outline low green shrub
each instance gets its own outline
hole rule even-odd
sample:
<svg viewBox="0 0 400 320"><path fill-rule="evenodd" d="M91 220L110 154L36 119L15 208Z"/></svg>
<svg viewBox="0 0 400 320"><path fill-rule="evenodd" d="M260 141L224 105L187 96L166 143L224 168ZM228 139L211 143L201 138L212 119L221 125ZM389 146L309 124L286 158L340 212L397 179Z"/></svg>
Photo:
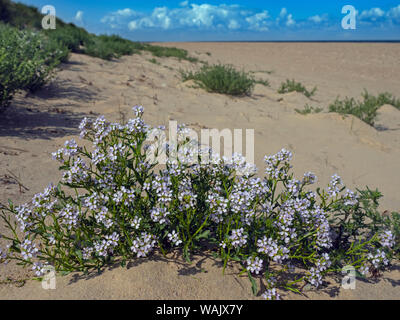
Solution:
<svg viewBox="0 0 400 320"><path fill-rule="evenodd" d="M316 90L317 92L317 87L315 87L310 91L309 91L299 82L294 81L296 80L291 80L287 79L286 82L283 82L277 92L281 94L291 92L297 92L302 93L307 97L309 98L315 95Z"/></svg>
<svg viewBox="0 0 400 320"><path fill-rule="evenodd" d="M163 254L179 248L189 262L193 253L208 250L222 262L224 270L229 262L237 263L250 280L254 294L260 293L256 278L265 286L264 299L279 299L278 288L300 293L306 284L319 288L327 274L341 274L343 266L353 267L360 276L375 275L388 266L399 249L399 214L393 212L392 217L382 217L377 210L381 193L369 189L353 191L345 188L339 176L334 174L326 189L310 190L317 177L309 171L298 180L291 171L292 153L284 149L274 155L265 157L266 169L264 178L255 177L256 168L237 153L230 159L223 158L188 138L184 126L179 127L177 141L166 144L164 130L152 128L142 120L143 107L135 107L136 117L123 125L107 122L103 116L90 120L85 118L80 125L81 137L91 142L92 146L81 147L73 140L67 141L64 147L53 154L54 159L60 162L63 178L57 186L51 185L42 192L35 195L30 203L17 206L10 202L2 208L0 216L9 232L1 236L8 244L7 249L0 251L0 262L15 260L22 266L30 266L39 278L50 265L60 272L80 271L87 274L117 262L126 267L131 259L145 257L158 248ZM303 271L294 272L295 267Z"/></svg>
<svg viewBox="0 0 400 320"><path fill-rule="evenodd" d="M29 31L21 31L9 26L0 24L0 109L4 109L9 103L15 93L19 90L27 90L34 91L43 86L51 77L55 66L58 65L68 51L64 48L49 42L47 39L40 34Z"/></svg>
<svg viewBox="0 0 400 320"><path fill-rule="evenodd" d="M373 127L378 113L377 111L383 104L388 104L392 105L400 110L400 100L395 98L392 94L386 92L384 93L380 93L377 97L370 94L365 90L362 94L363 101L358 101L353 98L344 97L346 98L341 101L338 97L329 107L329 112L336 112L345 115L350 114L355 116Z"/></svg>
<svg viewBox="0 0 400 320"><path fill-rule="evenodd" d="M160 65L160 62L159 62L154 58L150 59L148 61L154 64L159 65Z"/></svg>
<svg viewBox="0 0 400 320"><path fill-rule="evenodd" d="M139 53L138 49L142 46L135 44L131 41L122 38L116 35L106 36L108 35L102 35L98 36L93 36L90 42L86 43L86 46L84 52L86 54L108 60L112 58L118 58L124 55L130 55L134 53Z"/></svg>
<svg viewBox="0 0 400 320"><path fill-rule="evenodd" d="M200 70L194 73L190 71L188 72L181 71L182 81L193 80L202 88L209 92L213 92L237 96L244 95L250 95L256 82L254 78L244 71L238 71L231 65L218 64L216 65L203 65Z"/></svg>
<svg viewBox="0 0 400 320"><path fill-rule="evenodd" d="M63 46L67 47L70 51L78 53L83 53L82 47L89 44L92 40L92 37L85 29L77 27L72 24L68 24L63 26L59 26L55 29L43 30L42 32L48 36L52 41L59 43Z"/></svg>
<svg viewBox="0 0 400 320"><path fill-rule="evenodd" d="M174 47L167 47L159 46L155 45L145 44L143 50L151 52L154 56L159 57L174 57L179 59L186 60L192 62L196 62L199 60L198 59L194 57L190 57L187 50L182 49Z"/></svg>

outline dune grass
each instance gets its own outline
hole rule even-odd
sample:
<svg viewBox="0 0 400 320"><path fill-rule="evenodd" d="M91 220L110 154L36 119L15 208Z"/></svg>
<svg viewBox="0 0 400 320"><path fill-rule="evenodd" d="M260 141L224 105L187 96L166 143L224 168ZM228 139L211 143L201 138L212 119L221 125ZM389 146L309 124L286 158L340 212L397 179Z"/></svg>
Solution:
<svg viewBox="0 0 400 320"><path fill-rule="evenodd" d="M236 70L234 66L227 64L220 64L210 65L206 64L199 70L195 72L190 71L186 72L181 70L181 76L183 81L194 80L198 86L206 90L206 91L236 96L250 95L256 84L261 84L269 87L269 82L266 80L255 79L249 72L241 71Z"/></svg>
<svg viewBox="0 0 400 320"><path fill-rule="evenodd" d="M158 65L160 65L160 62L156 61L158 60L154 58L147 60L151 63Z"/></svg>
<svg viewBox="0 0 400 320"><path fill-rule="evenodd" d="M317 87L315 87L310 91L307 90L300 82L296 82L294 79L292 80L287 79L286 82L283 82L277 92L281 94L285 93L294 92L298 92L303 94L307 97L310 98L315 95L316 90L317 92Z"/></svg>
<svg viewBox="0 0 400 320"><path fill-rule="evenodd" d="M388 104L393 106L400 110L400 99L395 98L393 95L387 92L381 93L377 96L371 95L366 89L362 94L362 101L355 100L354 98L350 98L346 97L341 101L338 97L329 107L329 112L336 112L345 115L350 114L355 116L371 126L374 126L377 116L377 112L380 107L385 104Z"/></svg>
<svg viewBox="0 0 400 320"><path fill-rule="evenodd" d="M260 84L265 86L268 87L270 86L270 84L268 80L258 79L256 81L255 79L255 84Z"/></svg>
<svg viewBox="0 0 400 320"><path fill-rule="evenodd" d="M295 109L296 112L303 115L307 115L313 113L320 113L323 109L319 107L314 108L308 104L306 104L302 110L298 109Z"/></svg>

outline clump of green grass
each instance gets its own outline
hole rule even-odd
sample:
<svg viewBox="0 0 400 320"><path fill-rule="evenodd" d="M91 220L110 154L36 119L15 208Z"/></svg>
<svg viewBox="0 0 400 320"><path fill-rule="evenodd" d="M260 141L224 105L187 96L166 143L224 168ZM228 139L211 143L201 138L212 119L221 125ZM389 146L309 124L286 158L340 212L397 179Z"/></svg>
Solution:
<svg viewBox="0 0 400 320"><path fill-rule="evenodd" d="M78 53L82 53L83 51L82 47L89 43L91 41L91 37L89 33L83 28L79 28L72 24L68 24L64 26L59 26L55 29L43 30L42 32L48 37L52 40L57 42L67 47L70 51Z"/></svg>
<svg viewBox="0 0 400 320"><path fill-rule="evenodd" d="M303 115L307 115L313 113L320 113L323 109L319 107L314 108L308 104L306 104L303 110L297 109L295 109L296 112Z"/></svg>
<svg viewBox="0 0 400 320"><path fill-rule="evenodd" d="M269 75L273 73L275 71L269 70L258 70L256 71L250 71L250 73L262 73L269 74Z"/></svg>
<svg viewBox="0 0 400 320"><path fill-rule="evenodd" d="M283 82L277 92L281 94L291 92L296 92L303 93L306 97L310 98L315 95L316 90L317 92L317 87L315 87L310 91L309 91L299 82L294 81L296 80L291 80L287 79L286 82Z"/></svg>
<svg viewBox="0 0 400 320"><path fill-rule="evenodd" d="M376 97L370 94L365 90L363 94L362 95L364 99L364 101L372 105L374 104L380 107L383 105L388 104L393 106L400 110L400 99L398 99L391 94L387 92L381 93Z"/></svg>
<svg viewBox="0 0 400 320"><path fill-rule="evenodd" d="M150 52L156 57L174 57L179 59L180 60L186 60L190 62L198 62L198 59L194 57L189 56L188 51L186 50L174 47L164 47L155 45L145 44L144 44L142 50Z"/></svg>
<svg viewBox="0 0 400 320"><path fill-rule="evenodd" d="M187 72L181 71L182 81L193 80L202 88L209 92L213 92L237 96L250 95L257 81L245 71L238 71L231 65L218 64L214 65L209 65L205 64L199 71L193 73L192 71Z"/></svg>
<svg viewBox="0 0 400 320"><path fill-rule="evenodd" d="M260 84L265 86L268 87L270 86L270 84L268 80L258 79L259 80L255 80L256 85L257 84Z"/></svg>
<svg viewBox="0 0 400 320"><path fill-rule="evenodd" d="M385 92L386 93L381 93L377 96L370 95L366 89L362 95L363 101L358 101L353 98L346 97L343 101L338 98L329 106L329 112L336 112L345 115L350 114L355 116L373 127L377 116L377 112L380 107L385 104L389 104L395 107L400 110L400 100L395 98L392 94Z"/></svg>
<svg viewBox="0 0 400 320"><path fill-rule="evenodd" d="M159 65L160 65L160 62L159 62L154 58L150 59L148 61L154 64Z"/></svg>

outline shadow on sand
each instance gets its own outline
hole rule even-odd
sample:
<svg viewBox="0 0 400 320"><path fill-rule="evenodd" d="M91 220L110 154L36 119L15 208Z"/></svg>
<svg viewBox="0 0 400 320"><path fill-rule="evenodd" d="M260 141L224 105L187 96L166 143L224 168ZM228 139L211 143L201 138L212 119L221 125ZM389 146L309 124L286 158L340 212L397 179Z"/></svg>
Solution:
<svg viewBox="0 0 400 320"><path fill-rule="evenodd" d="M13 100L11 104L4 112L0 114L0 136L16 137L20 137L28 140L33 139L47 139L69 135L75 135L80 133L78 127L81 120L86 116L93 116L93 113L89 114L82 112L75 112L73 109L78 107L77 103L88 103L95 100L98 95L95 91L87 86L76 86L67 81L58 80L51 83L34 94L30 93L23 97L19 97Z"/></svg>

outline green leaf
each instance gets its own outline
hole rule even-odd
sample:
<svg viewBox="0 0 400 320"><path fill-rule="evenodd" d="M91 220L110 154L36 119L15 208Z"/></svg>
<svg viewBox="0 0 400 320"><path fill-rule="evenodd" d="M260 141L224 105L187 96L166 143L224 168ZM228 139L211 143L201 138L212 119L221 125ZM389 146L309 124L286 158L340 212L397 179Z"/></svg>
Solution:
<svg viewBox="0 0 400 320"><path fill-rule="evenodd" d="M81 260L83 259L82 251L78 249L76 250L75 251L75 252L78 258Z"/></svg>
<svg viewBox="0 0 400 320"><path fill-rule="evenodd" d="M204 239L202 238L206 239L208 238L210 234L210 230L205 230L205 231L199 234L195 237L195 240Z"/></svg>
<svg viewBox="0 0 400 320"><path fill-rule="evenodd" d="M363 279L365 279L368 278L357 270L355 270L356 276L362 278Z"/></svg>
<svg viewBox="0 0 400 320"><path fill-rule="evenodd" d="M258 292L258 288L254 278L251 275L250 271L247 271L248 276L250 281L252 285L252 289L253 295L255 295L256 296Z"/></svg>
<svg viewBox="0 0 400 320"><path fill-rule="evenodd" d="M11 211L12 209L13 211L13 202L9 199L8 200L9 205Z"/></svg>

